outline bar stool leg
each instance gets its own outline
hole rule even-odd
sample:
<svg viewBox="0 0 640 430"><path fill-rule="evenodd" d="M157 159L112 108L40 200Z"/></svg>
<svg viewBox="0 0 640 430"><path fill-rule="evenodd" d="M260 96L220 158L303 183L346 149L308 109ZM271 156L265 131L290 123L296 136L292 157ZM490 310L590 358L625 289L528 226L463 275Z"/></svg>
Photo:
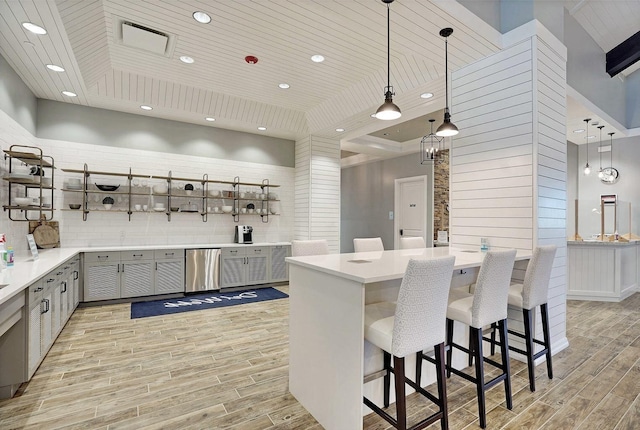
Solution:
<svg viewBox="0 0 640 430"><path fill-rule="evenodd" d="M482 336L482 329L471 327L469 327L472 334L472 341L475 358L475 373L478 404L479 419L481 428L486 428L486 408L484 380L483 359Z"/></svg>
<svg viewBox="0 0 640 430"><path fill-rule="evenodd" d="M416 366L415 381L418 386L421 386L421 382L422 364L422 352L418 352L417 354L416 352Z"/></svg>
<svg viewBox="0 0 640 430"><path fill-rule="evenodd" d="M446 375L449 379L451 375L452 358L453 346L453 340L454 320L446 318L446 339L447 339L446 343L449 348L447 352L447 361L446 359L447 368Z"/></svg>
<svg viewBox="0 0 640 430"><path fill-rule="evenodd" d="M406 402L405 385L405 365L404 358L401 358L394 356L394 370L395 388L396 400L397 422L397 430L406 430L407 428Z"/></svg>
<svg viewBox="0 0 640 430"><path fill-rule="evenodd" d="M507 409L511 410L513 406L512 403L512 393L510 379L510 369L508 341L507 320L505 319L498 322L498 327L500 331L501 349L501 358L503 365L503 370L506 375L504 381L505 394ZM480 337L480 343L482 340Z"/></svg>
<svg viewBox="0 0 640 430"><path fill-rule="evenodd" d="M390 373L391 354L383 350L383 362L384 369L386 373L384 377L384 407L387 408L390 402Z"/></svg>
<svg viewBox="0 0 640 430"><path fill-rule="evenodd" d="M523 309L523 319L525 336L524 337L526 349L527 361L528 373L529 379L530 391L535 392L535 372L534 353L534 349L532 329L532 315L531 311L527 309Z"/></svg>
<svg viewBox="0 0 640 430"><path fill-rule="evenodd" d="M491 355L493 356L495 353L495 348L496 344L495 343L497 327L496 323L495 322L491 324Z"/></svg>
<svg viewBox="0 0 640 430"><path fill-rule="evenodd" d="M541 305L541 313L543 329L544 341L546 350L546 361L549 379L553 379L552 361L552 357L550 345L551 344L550 337L549 323L548 314L547 303Z"/></svg>
<svg viewBox="0 0 640 430"><path fill-rule="evenodd" d="M469 339L468 344L469 348L468 361L468 366L472 366L473 364L473 334L471 330L469 332Z"/></svg>
<svg viewBox="0 0 640 430"><path fill-rule="evenodd" d="M443 416L441 420L441 426L442 430L448 430L448 407L446 389L445 362L444 344L435 345L435 362L437 378L437 383L438 395Z"/></svg>

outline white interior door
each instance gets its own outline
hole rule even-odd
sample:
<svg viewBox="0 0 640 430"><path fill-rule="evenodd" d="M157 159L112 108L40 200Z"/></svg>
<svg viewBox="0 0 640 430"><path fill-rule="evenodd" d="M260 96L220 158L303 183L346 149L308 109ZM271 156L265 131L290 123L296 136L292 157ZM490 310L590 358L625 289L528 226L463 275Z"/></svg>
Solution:
<svg viewBox="0 0 640 430"><path fill-rule="evenodd" d="M394 248L399 250L401 237L422 237L427 244L432 243L427 238L428 213L427 208L427 176L421 176L417 177L405 178L395 180L395 244Z"/></svg>

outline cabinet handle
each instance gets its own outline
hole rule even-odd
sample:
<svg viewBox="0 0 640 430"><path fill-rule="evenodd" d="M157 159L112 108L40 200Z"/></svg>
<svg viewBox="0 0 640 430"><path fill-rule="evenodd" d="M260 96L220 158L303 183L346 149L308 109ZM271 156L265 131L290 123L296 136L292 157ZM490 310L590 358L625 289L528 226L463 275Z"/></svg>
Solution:
<svg viewBox="0 0 640 430"><path fill-rule="evenodd" d="M158 262L155 262L155 269L157 272L158 268Z"/></svg>
<svg viewBox="0 0 640 430"><path fill-rule="evenodd" d="M66 282L62 282L63 287L63 291L62 289L61 294L67 292L67 282L65 281Z"/></svg>
<svg viewBox="0 0 640 430"><path fill-rule="evenodd" d="M65 266L64 269L65 270L69 269L70 266Z"/></svg>
<svg viewBox="0 0 640 430"><path fill-rule="evenodd" d="M109 257L108 255L104 256L100 256L100 255L96 258L101 259L108 259Z"/></svg>
<svg viewBox="0 0 640 430"><path fill-rule="evenodd" d="M54 281L56 279L52 278L50 278L45 282L49 283Z"/></svg>
<svg viewBox="0 0 640 430"><path fill-rule="evenodd" d="M134 259L135 258L137 257L141 257L144 255L142 254L133 254Z"/></svg>
<svg viewBox="0 0 640 430"><path fill-rule="evenodd" d="M47 313L46 312L46 307L45 310L43 310L43 306L41 305L45 304L45 299L42 299L40 305L41 314Z"/></svg>
<svg viewBox="0 0 640 430"><path fill-rule="evenodd" d="M118 264L117 267L117 273L120 273L120 264Z"/></svg>
<svg viewBox="0 0 640 430"><path fill-rule="evenodd" d="M260 249L255 249L254 252L257 253L261 253L262 250Z"/></svg>
<svg viewBox="0 0 640 430"><path fill-rule="evenodd" d="M236 253L239 251L235 250L232 250L228 252L232 253Z"/></svg>
<svg viewBox="0 0 640 430"><path fill-rule="evenodd" d="M59 276L63 274L65 272L61 271L59 272L57 272L56 275Z"/></svg>
<svg viewBox="0 0 640 430"><path fill-rule="evenodd" d="M43 287L37 287L34 291L34 292L38 292L43 290Z"/></svg>
<svg viewBox="0 0 640 430"><path fill-rule="evenodd" d="M125 267L125 265L123 262L122 267L122 273L124 273L125 269L124 271Z"/></svg>
<svg viewBox="0 0 640 430"><path fill-rule="evenodd" d="M170 253L165 253L165 256L172 256L176 253L172 252Z"/></svg>
<svg viewBox="0 0 640 430"><path fill-rule="evenodd" d="M41 314L43 314L47 313L50 309L49 304L49 300L47 299L43 299L41 303L46 305L44 311L41 310Z"/></svg>
<svg viewBox="0 0 640 430"><path fill-rule="evenodd" d="M72 272L74 273L74 278L72 279L77 280L79 277L79 272L77 271Z"/></svg>

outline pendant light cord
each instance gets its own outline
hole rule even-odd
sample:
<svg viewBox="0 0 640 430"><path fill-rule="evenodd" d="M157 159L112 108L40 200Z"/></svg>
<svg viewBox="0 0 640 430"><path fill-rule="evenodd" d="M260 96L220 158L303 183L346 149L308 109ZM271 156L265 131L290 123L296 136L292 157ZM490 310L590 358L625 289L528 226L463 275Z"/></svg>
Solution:
<svg viewBox="0 0 640 430"><path fill-rule="evenodd" d="M387 31L388 53L388 82L387 86L390 90L390 41L390 3L387 3Z"/></svg>
<svg viewBox="0 0 640 430"><path fill-rule="evenodd" d="M446 98L445 103L447 111L449 110L448 99L448 37L445 37L445 88L446 88L445 92L445 96Z"/></svg>

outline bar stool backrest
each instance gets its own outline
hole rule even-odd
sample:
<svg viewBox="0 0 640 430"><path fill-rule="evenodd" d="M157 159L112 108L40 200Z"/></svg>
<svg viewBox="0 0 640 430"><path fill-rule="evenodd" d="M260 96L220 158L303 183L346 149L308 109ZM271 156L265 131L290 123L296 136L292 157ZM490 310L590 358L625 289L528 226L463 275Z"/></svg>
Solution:
<svg viewBox="0 0 640 430"><path fill-rule="evenodd" d="M421 237L404 237L400 238L400 249L413 249L424 248L426 247L424 239Z"/></svg>
<svg viewBox="0 0 640 430"><path fill-rule="evenodd" d="M472 309L471 326L475 328L480 328L497 321L502 320L507 318L507 308L509 288L516 254L516 250L508 250L504 251L490 251L486 253L479 272L475 288Z"/></svg>
<svg viewBox="0 0 640 430"><path fill-rule="evenodd" d="M374 238L354 238L353 240L355 252L383 251L384 249L383 243L380 237Z"/></svg>
<svg viewBox="0 0 640 430"><path fill-rule="evenodd" d="M429 260L410 260L400 287L395 315L392 339L392 354L397 357L403 357L432 347L445 341L445 325L448 297L452 276L455 258L451 257Z"/></svg>
<svg viewBox="0 0 640 430"><path fill-rule="evenodd" d="M539 246L535 250L532 258L528 265L525 275L522 294L523 298L523 308L531 310L536 306L547 303L548 297L548 285L557 247L554 245Z"/></svg>
<svg viewBox="0 0 640 430"><path fill-rule="evenodd" d="M296 257L299 256L322 255L329 254L329 249L328 245L327 240L322 239L320 240L292 240L292 256Z"/></svg>

